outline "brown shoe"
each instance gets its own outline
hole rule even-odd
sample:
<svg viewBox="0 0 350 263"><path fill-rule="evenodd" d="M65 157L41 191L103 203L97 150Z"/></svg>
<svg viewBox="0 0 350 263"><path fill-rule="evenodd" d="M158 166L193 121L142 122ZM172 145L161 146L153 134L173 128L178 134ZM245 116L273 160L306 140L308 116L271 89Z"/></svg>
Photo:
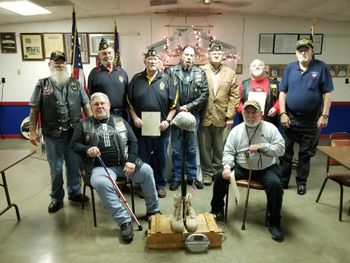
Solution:
<svg viewBox="0 0 350 263"><path fill-rule="evenodd" d="M166 191L163 189L158 189L158 197L161 198L165 198L166 196Z"/></svg>
<svg viewBox="0 0 350 263"><path fill-rule="evenodd" d="M206 186L210 186L212 183L212 177L210 176L205 176L203 179L203 184Z"/></svg>

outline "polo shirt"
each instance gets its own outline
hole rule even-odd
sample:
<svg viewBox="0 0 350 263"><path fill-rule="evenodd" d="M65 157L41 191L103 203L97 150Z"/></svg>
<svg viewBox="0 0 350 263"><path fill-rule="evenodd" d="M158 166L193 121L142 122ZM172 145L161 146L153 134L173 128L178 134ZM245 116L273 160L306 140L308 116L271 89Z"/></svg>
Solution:
<svg viewBox="0 0 350 263"><path fill-rule="evenodd" d="M327 66L324 62L314 59L311 62L308 68L303 72L299 65L299 62L294 62L287 65L283 72L283 76L278 91L286 93L286 105L289 110L295 113L300 113L305 114L310 113L322 107L323 99L323 95L334 90L332 78Z"/></svg>

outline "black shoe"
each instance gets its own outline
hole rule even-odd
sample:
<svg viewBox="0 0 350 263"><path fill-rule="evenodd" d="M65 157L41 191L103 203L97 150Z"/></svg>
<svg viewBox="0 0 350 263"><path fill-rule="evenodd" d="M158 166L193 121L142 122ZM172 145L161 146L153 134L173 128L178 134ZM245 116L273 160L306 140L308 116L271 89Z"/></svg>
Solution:
<svg viewBox="0 0 350 263"><path fill-rule="evenodd" d="M69 200L73 202L81 203L85 202L84 203L89 201L89 198L87 196L83 196L83 194L79 194L73 197L70 197L69 195L68 200Z"/></svg>
<svg viewBox="0 0 350 263"><path fill-rule="evenodd" d="M302 184L301 184L297 186L297 193L300 195L305 195L307 191L306 189L306 185Z"/></svg>
<svg viewBox="0 0 350 263"><path fill-rule="evenodd" d="M51 201L50 205L49 203L48 211L49 213L53 213L58 211L59 210L63 207L63 202L53 201Z"/></svg>
<svg viewBox="0 0 350 263"><path fill-rule="evenodd" d="M173 179L169 186L169 190L172 191L176 191L181 184L181 182L174 180Z"/></svg>
<svg viewBox="0 0 350 263"><path fill-rule="evenodd" d="M122 224L120 227L122 240L125 242L131 242L133 239L134 234L133 232L132 223L130 222L129 222Z"/></svg>
<svg viewBox="0 0 350 263"><path fill-rule="evenodd" d="M197 180L198 179L193 179L191 180L187 180L187 185L196 185L194 186L198 189L203 189L204 187L202 182Z"/></svg>
<svg viewBox="0 0 350 263"><path fill-rule="evenodd" d="M218 222L223 222L224 220L224 214L223 210L219 212L215 212L211 211L211 215L212 213L215 217L215 220Z"/></svg>
<svg viewBox="0 0 350 263"><path fill-rule="evenodd" d="M284 233L282 229L281 228L281 227L274 226L270 226L268 227L270 234L271 232L271 238L277 241L282 242L284 239Z"/></svg>

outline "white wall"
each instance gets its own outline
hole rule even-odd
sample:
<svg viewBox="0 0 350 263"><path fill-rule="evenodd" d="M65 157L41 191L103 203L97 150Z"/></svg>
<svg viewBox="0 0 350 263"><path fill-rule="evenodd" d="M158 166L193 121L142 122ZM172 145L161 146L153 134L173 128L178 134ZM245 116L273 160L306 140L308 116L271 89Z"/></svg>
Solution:
<svg viewBox="0 0 350 263"><path fill-rule="evenodd" d="M211 33L217 38L235 46L241 58L239 63L243 64L243 74L238 76L240 82L249 76L248 68L251 61L255 58L260 58L267 64L286 64L295 60L295 55L258 54L259 33L309 33L311 20L306 20L277 17L230 15L204 17L179 17L175 18L162 15L145 15L82 19L77 19L78 32L113 32L115 19L117 21L120 38L121 59L124 68L128 73L130 79L136 73L143 70L142 54L147 46L172 33L165 25L212 25ZM62 32L69 33L71 29L71 20L43 23L34 23L0 26L0 32L16 32L17 44L17 54L6 54L0 53L0 77L6 77L6 82L3 92L3 101L7 102L16 101L29 101L34 85L39 78L46 77L49 73L47 62L39 61L32 62L22 61L19 33L50 32ZM316 57L330 64L350 64L350 40L349 23L334 23L319 21L314 33L324 33L323 52ZM333 97L333 101L350 101L350 84L345 84L344 78L334 78L335 90ZM95 59L90 56L90 64L83 64L86 77L95 65Z"/></svg>

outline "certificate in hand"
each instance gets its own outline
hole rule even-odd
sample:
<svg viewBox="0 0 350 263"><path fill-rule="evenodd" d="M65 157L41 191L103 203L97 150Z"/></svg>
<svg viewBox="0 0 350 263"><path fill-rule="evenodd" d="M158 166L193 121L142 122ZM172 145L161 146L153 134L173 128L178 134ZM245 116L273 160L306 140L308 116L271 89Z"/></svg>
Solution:
<svg viewBox="0 0 350 263"><path fill-rule="evenodd" d="M160 136L161 134L160 127L160 121L161 119L160 112L142 112L141 114L142 124L141 135L144 136Z"/></svg>
<svg viewBox="0 0 350 263"><path fill-rule="evenodd" d="M260 105L261 106L262 116L264 113L264 111L266 99L266 93L264 92L249 92L248 96L248 100L253 99L257 101Z"/></svg>

